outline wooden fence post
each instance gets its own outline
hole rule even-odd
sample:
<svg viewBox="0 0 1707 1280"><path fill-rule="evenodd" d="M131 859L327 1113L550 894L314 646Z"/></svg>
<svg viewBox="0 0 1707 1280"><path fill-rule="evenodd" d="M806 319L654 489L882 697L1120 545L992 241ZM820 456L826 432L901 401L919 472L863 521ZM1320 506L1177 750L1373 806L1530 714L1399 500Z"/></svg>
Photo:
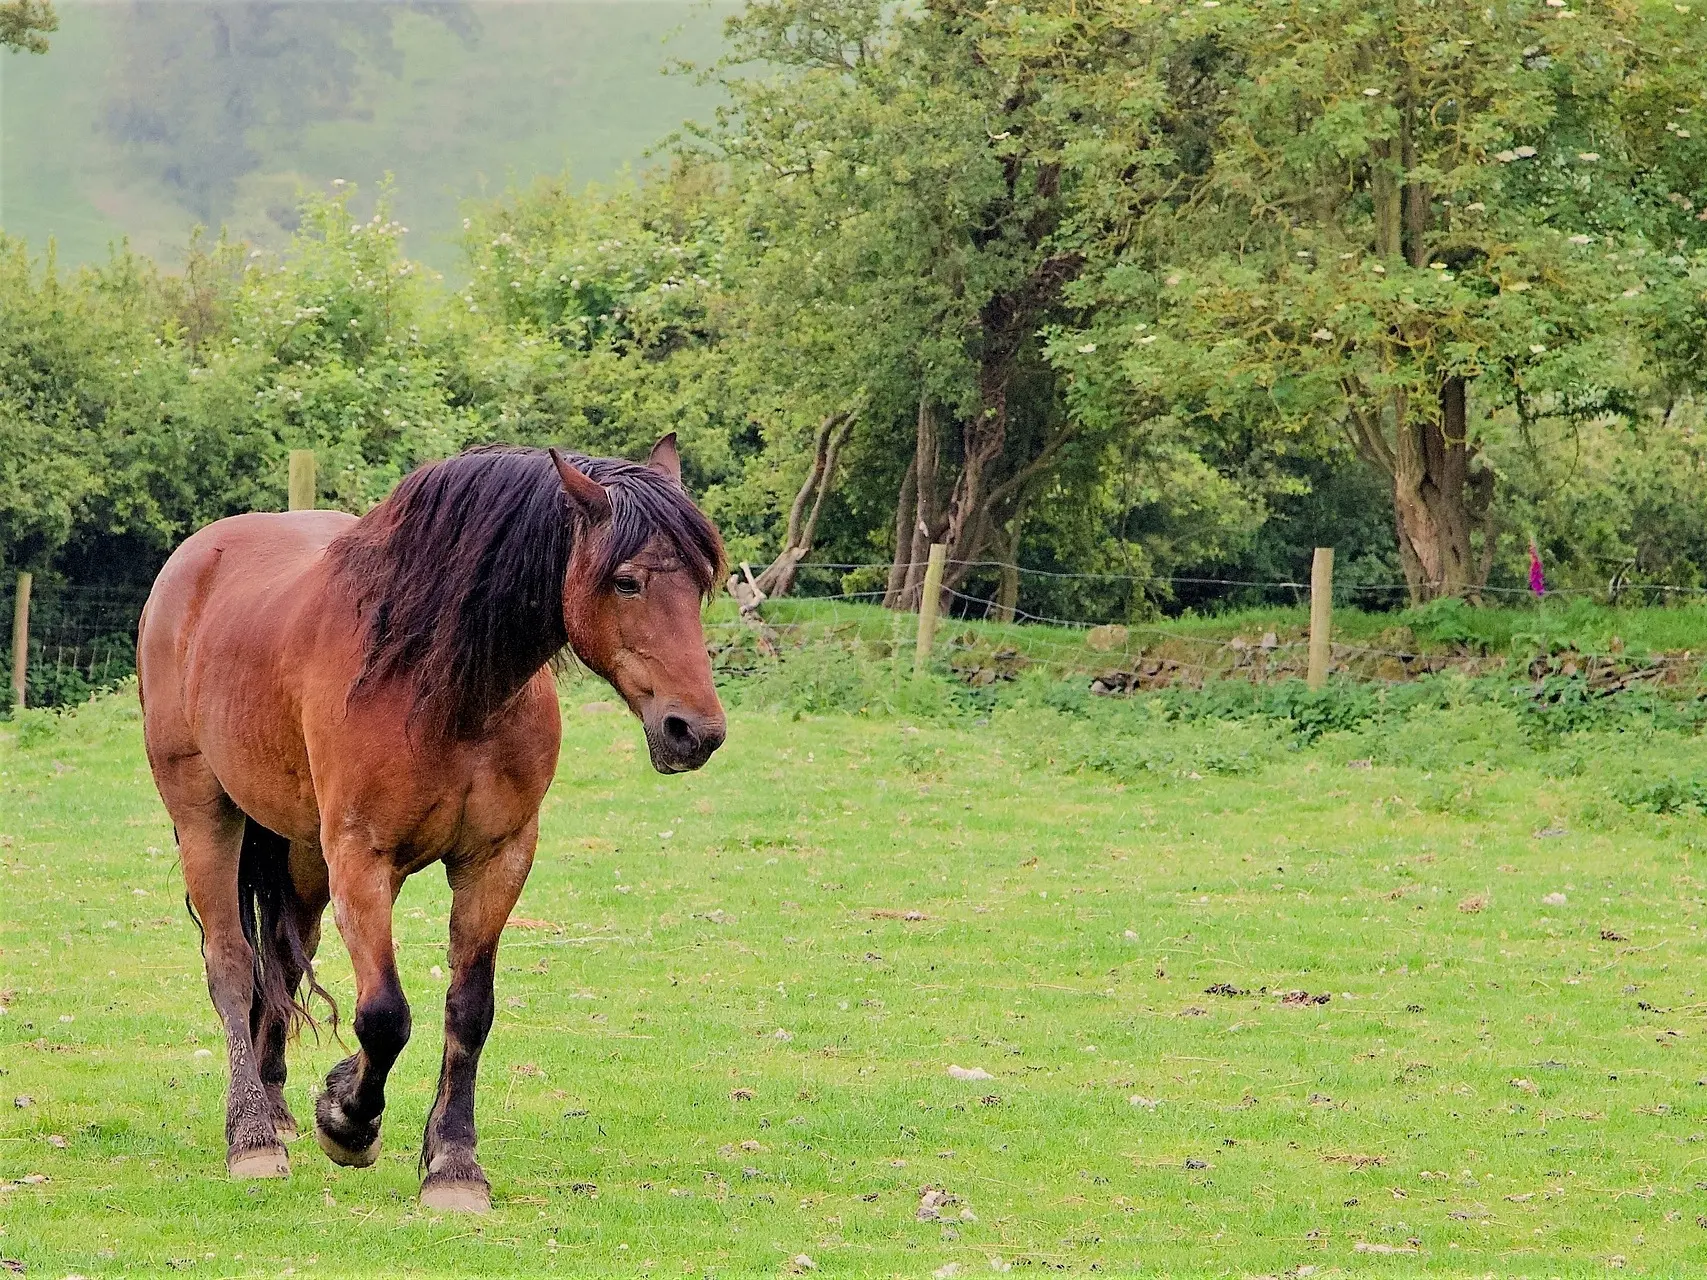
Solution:
<svg viewBox="0 0 1707 1280"><path fill-rule="evenodd" d="M1325 684L1331 663L1332 596L1334 550L1330 547L1317 547L1314 552L1311 576L1311 602L1307 686L1313 690L1321 689Z"/></svg>
<svg viewBox="0 0 1707 1280"><path fill-rule="evenodd" d="M292 511L314 509L316 496L316 458L313 450L290 450L289 455L288 508Z"/></svg>
<svg viewBox="0 0 1707 1280"><path fill-rule="evenodd" d="M914 671L915 676L922 674L927 666L933 647L939 608L942 580L947 546L934 543L930 546L926 572L919 603L919 619L915 654Z"/></svg>
<svg viewBox="0 0 1707 1280"><path fill-rule="evenodd" d="M12 638L12 685L14 696L13 707L15 713L27 707L27 680L29 609L33 575L27 572L20 572L17 577Z"/></svg>

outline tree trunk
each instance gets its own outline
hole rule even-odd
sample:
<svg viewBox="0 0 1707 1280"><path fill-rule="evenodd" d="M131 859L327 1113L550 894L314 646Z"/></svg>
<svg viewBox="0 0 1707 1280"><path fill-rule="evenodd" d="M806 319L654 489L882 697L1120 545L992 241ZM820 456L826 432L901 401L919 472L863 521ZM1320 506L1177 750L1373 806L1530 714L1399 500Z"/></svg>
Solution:
<svg viewBox="0 0 1707 1280"><path fill-rule="evenodd" d="M900 574L904 543L899 535L885 603L900 609L916 609L930 544L945 541L948 550L943 582L945 594L960 586L974 570L976 562L1032 482L1049 466L1073 434L1069 426L1048 437L1036 454L1002 476L1009 426L1009 395L1023 349L1036 332L1040 315L1056 302L1064 285L1076 276L1083 262L1077 254L1060 254L1040 262L1030 277L1015 289L992 296L981 308L977 409L960 425L961 461L945 507L939 498L940 433L929 397L921 397L914 467L914 509L906 573Z"/></svg>
<svg viewBox="0 0 1707 1280"><path fill-rule="evenodd" d="M1378 256L1389 259L1401 257L1403 240L1401 186L1398 162L1391 139L1378 139L1371 142L1370 185L1375 227L1375 251Z"/></svg>
<svg viewBox="0 0 1707 1280"><path fill-rule="evenodd" d="M1392 482L1397 545L1412 605L1447 596L1478 598L1493 559L1492 503L1494 474L1485 468L1470 471L1474 451L1468 438L1466 381L1459 375L1441 374L1434 404L1419 413L1402 390L1391 395L1383 413L1370 414L1353 386L1347 386L1354 443L1365 459L1385 472ZM1371 143L1370 180L1377 254L1392 260L1401 258L1419 270L1430 263L1428 236L1433 214L1433 192L1415 177L1418 162L1414 138L1416 86L1407 84L1400 95L1397 136ZM1479 557L1474 552L1471 535L1480 528L1485 542ZM1392 444L1387 444L1382 417L1391 414Z"/></svg>
<svg viewBox="0 0 1707 1280"><path fill-rule="evenodd" d="M799 563L812 551L816 527L826 498L833 485L840 452L858 416L861 404L823 418L816 438L812 468L792 504L782 551L758 578L755 585L767 599L786 595L792 588ZM808 515L806 505L810 500L812 504Z"/></svg>
<svg viewBox="0 0 1707 1280"><path fill-rule="evenodd" d="M912 523L905 540L898 539L896 551L897 563L892 569L892 579L897 569L901 570L901 589L893 607L905 610L917 610L931 544L941 539L946 521L939 509L940 432L934 408L928 395L921 395L917 419L914 464L914 506Z"/></svg>
<svg viewBox="0 0 1707 1280"><path fill-rule="evenodd" d="M901 609L912 542L911 532L915 520L917 461L916 455L909 460L898 497L893 559L882 604L887 609Z"/></svg>
<svg viewBox="0 0 1707 1280"><path fill-rule="evenodd" d="M1484 470L1471 477L1472 450L1467 435L1466 390L1464 379L1454 376L1442 381L1436 412L1427 415L1411 414L1402 400L1396 406L1393 459L1394 511L1399 548L1413 605L1448 596L1478 597L1488 556L1476 557L1471 535L1483 523L1472 503L1486 507L1492 495L1492 474Z"/></svg>

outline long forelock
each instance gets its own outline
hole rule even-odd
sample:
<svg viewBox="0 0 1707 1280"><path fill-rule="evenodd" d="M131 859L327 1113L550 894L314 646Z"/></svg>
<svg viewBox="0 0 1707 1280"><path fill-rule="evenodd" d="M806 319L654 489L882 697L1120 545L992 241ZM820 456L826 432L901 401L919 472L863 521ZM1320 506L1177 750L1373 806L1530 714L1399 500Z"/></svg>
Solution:
<svg viewBox="0 0 1707 1280"><path fill-rule="evenodd" d="M608 583L620 565L642 553L654 540L661 539L670 546L703 595L709 596L722 578L725 565L723 544L716 528L676 482L649 467L618 459L568 455L570 461L606 489L612 508L611 519L591 568L591 577L601 587Z"/></svg>
<svg viewBox="0 0 1707 1280"><path fill-rule="evenodd" d="M420 468L329 549L331 559L355 598L365 631L362 668L350 695L397 678L412 685L412 719L425 716L453 735L472 736L545 665L560 660L568 641L563 618L563 592L580 526L546 450L486 445ZM583 570L602 589L620 566L658 539L670 546L703 594L709 594L722 575L725 554L716 528L673 479L624 459L568 455L575 466L604 487L611 501L611 519Z"/></svg>

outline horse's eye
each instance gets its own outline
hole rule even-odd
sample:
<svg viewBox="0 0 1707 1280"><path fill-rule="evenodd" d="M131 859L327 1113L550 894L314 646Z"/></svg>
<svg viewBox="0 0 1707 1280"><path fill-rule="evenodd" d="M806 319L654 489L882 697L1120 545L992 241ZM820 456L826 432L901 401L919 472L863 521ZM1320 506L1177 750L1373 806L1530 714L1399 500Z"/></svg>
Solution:
<svg viewBox="0 0 1707 1280"><path fill-rule="evenodd" d="M639 596L642 589L642 583L638 578L630 575L622 575L615 579L613 585L617 594L627 597Z"/></svg>

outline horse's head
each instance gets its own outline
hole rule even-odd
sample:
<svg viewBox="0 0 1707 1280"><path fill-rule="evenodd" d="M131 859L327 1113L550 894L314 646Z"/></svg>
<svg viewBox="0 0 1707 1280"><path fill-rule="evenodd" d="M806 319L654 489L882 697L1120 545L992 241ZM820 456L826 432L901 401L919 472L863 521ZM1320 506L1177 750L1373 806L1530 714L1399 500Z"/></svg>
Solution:
<svg viewBox="0 0 1707 1280"><path fill-rule="evenodd" d="M570 459L554 449L551 454L579 526L563 590L564 622L573 651L582 663L609 682L643 723L652 764L659 772L674 773L700 768L725 739L726 721L713 681L701 623L701 602L721 571L722 548L715 529L683 490L674 434L659 440L644 468L607 459Z"/></svg>

